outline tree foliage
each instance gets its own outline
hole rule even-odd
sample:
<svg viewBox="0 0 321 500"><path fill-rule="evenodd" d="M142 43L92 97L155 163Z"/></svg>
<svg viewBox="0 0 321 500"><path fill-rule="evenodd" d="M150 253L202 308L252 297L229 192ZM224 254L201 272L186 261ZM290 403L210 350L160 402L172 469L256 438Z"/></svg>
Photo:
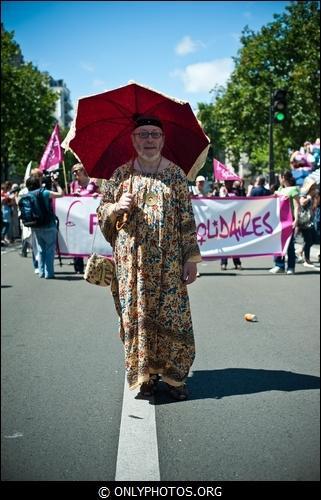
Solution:
<svg viewBox="0 0 321 500"><path fill-rule="evenodd" d="M1 100L1 148L2 178L6 179L15 174L23 176L27 165L31 160L39 163L52 131L55 121L53 114L55 109L56 95L49 87L49 76L42 73L31 63L24 62L20 47L14 40L14 32L7 32L1 25L1 77L2 81Z"/></svg>
<svg viewBox="0 0 321 500"><path fill-rule="evenodd" d="M288 106L286 119L283 123L274 126L275 171L288 167L289 162L288 149L297 149L307 140L313 141L319 136L320 120L319 102L320 98L320 55L319 51L320 41L320 12L319 3L314 1L298 1L290 4L282 15L274 15L274 21L263 27L257 34L245 27L242 33L240 50L234 59L235 67L225 89L220 91L213 103L209 105L199 104L199 117L206 131L215 142L215 136L220 136L218 146L231 155L237 164L242 152L248 155L252 173L268 171L268 152L269 136L268 132L270 97L272 92L277 89L286 89Z"/></svg>
<svg viewBox="0 0 321 500"><path fill-rule="evenodd" d="M222 132L220 128L220 123L215 113L213 113L213 106L203 103L198 103L198 117L203 126L206 130L206 134L207 134L211 142L211 146L209 152L206 162L200 173L208 177L212 177L213 167L213 158L217 158L223 161L222 152L224 149L224 145ZM218 86L211 92L215 92L216 97L220 96L224 90L222 87Z"/></svg>

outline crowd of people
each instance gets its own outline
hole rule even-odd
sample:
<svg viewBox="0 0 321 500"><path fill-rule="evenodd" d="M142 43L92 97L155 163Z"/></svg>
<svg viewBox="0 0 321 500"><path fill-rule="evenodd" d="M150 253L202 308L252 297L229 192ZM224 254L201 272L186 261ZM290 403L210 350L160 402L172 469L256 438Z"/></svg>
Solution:
<svg viewBox="0 0 321 500"><path fill-rule="evenodd" d="M25 257L31 252L34 271L41 278L54 279L54 260L57 249L58 222L53 210L51 200L67 194L59 183L58 176L54 173L45 173L39 168L35 168L30 171L30 175L25 182L19 185L8 181L1 185L1 246L8 246L17 241L21 241L21 247L20 256ZM49 216L48 223L40 227L32 229L23 224L20 217L19 202L23 195L32 192L36 194L41 189ZM81 163L76 163L71 170L73 178L68 187L68 194L75 196L91 196L95 197L99 195L99 182L95 179L90 179ZM73 263L75 273L84 274L84 265L83 258L75 257Z"/></svg>
<svg viewBox="0 0 321 500"><path fill-rule="evenodd" d="M288 262L287 273L292 274L295 270L295 263L301 263L307 267L313 267L310 257L310 251L313 244L320 244L320 191L318 178L310 179L311 173L317 171L320 167L320 141L318 137L313 144L308 141L304 142L303 146L289 153L289 170L279 175L274 184L269 185L264 175L260 175L254 180L250 180L246 185L243 179L232 181L216 182L210 183L201 175L197 176L194 186L190 186L190 196L222 197L285 195L291 199L291 206L293 213L293 237L288 248ZM37 246L36 233L23 225L19 219L19 209L18 204L20 197L28 191L26 184L18 184L8 181L1 185L1 246L7 246L21 239L21 256L27 257L28 250L31 254L35 273L39 275L39 252L42 246ZM97 197L100 193L99 181L88 176L85 169L81 163L77 163L70 169L73 178L68 187L68 193L74 196L90 196ZM284 259L276 258L270 273L278 273L286 271ZM67 193L60 187L55 176L51 176L50 188L46 191L59 192L59 197ZM75 273L84 274L84 258L75 256L73 263ZM48 187L48 182L44 182L44 172L37 167L30 172L31 177L40 178L40 186ZM295 254L295 244L299 234L304 242L300 250ZM238 257L232 258L235 269L242 270L242 263ZM309 212L309 219L304 222L299 220L300 211ZM226 271L228 267L228 258L221 258L221 270ZM50 194L49 199L58 195ZM49 276L53 274L51 265Z"/></svg>
<svg viewBox="0 0 321 500"><path fill-rule="evenodd" d="M293 218L293 232L287 252L287 257L278 257L274 259L274 266L269 270L273 274L281 273L294 274L296 263L301 263L306 267L315 267L310 258L310 250L313 245L320 245L320 178L318 174L320 166L320 140L318 137L313 144L307 141L297 150L289 152L289 169L281 173L273 184L269 184L264 175L260 175L255 179L250 181L246 189L244 179L236 180L217 181L213 183L207 182L204 176L200 175L196 178L195 185L190 188L190 196L203 197L220 197L251 196L249 197L276 195L290 198L291 207ZM233 262L235 269L242 270L242 263L238 257L233 257ZM227 271L228 258L221 258L221 271ZM295 247L300 235L303 240L303 244L296 254ZM287 261L287 269L284 268Z"/></svg>
<svg viewBox="0 0 321 500"><path fill-rule="evenodd" d="M21 227L19 222L18 211L18 196L20 189L19 185L14 183L10 181L5 181L1 186L1 245L8 245L21 237Z"/></svg>

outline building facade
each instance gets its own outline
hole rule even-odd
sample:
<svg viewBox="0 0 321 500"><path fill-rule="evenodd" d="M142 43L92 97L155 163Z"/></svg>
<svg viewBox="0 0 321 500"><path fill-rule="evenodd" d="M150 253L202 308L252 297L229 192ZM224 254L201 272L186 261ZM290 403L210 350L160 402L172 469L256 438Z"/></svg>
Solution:
<svg viewBox="0 0 321 500"><path fill-rule="evenodd" d="M56 107L54 115L59 124L59 127L66 128L70 126L72 120L71 111L73 109L70 98L70 92L65 83L62 79L55 80L50 76L50 88L56 92L57 96Z"/></svg>

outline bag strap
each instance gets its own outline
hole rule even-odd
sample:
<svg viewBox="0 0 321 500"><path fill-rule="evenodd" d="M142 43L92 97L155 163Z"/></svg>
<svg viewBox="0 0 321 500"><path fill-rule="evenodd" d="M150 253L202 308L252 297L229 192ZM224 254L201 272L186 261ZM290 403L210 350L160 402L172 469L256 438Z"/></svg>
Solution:
<svg viewBox="0 0 321 500"><path fill-rule="evenodd" d="M129 216L130 215L126 212L122 215L122 219L116 221L116 230L119 231L125 226L128 220ZM129 191L127 192L132 193L133 176L134 164L134 160L132 160L131 165L130 172Z"/></svg>
<svg viewBox="0 0 321 500"><path fill-rule="evenodd" d="M93 248L94 250L94 245L97 232L98 226L98 224L96 224L94 235L93 241L92 243L91 254L93 254L94 253Z"/></svg>

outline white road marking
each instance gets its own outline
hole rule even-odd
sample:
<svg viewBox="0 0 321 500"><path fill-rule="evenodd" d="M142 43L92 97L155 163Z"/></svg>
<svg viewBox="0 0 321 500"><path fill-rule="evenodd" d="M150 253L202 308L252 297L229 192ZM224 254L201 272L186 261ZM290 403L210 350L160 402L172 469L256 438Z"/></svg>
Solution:
<svg viewBox="0 0 321 500"><path fill-rule="evenodd" d="M23 434L19 432L15 432L14 434L10 435L5 435L4 437L7 439L13 439L23 437Z"/></svg>
<svg viewBox="0 0 321 500"><path fill-rule="evenodd" d="M125 377L122 413L119 437L118 453L117 460L115 481L160 481L157 435L156 430L155 405L150 404L148 399L135 399L138 390L129 391L128 384Z"/></svg>

